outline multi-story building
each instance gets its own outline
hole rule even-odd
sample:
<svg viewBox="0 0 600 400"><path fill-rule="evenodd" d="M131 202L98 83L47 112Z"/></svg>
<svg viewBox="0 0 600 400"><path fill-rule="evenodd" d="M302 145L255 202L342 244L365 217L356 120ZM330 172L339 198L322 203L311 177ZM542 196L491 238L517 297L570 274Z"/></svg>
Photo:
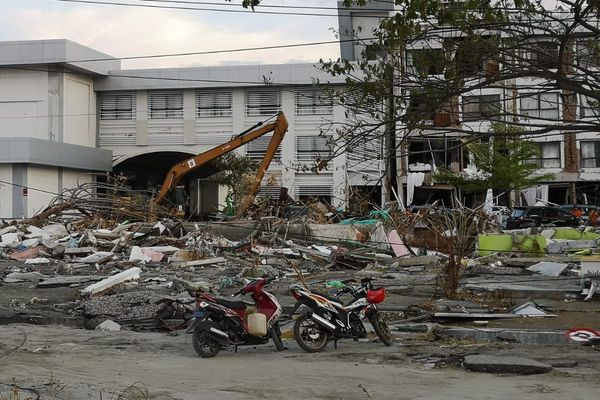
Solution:
<svg viewBox="0 0 600 400"><path fill-rule="evenodd" d="M532 32L529 40L516 40L512 31L512 41L505 40L508 30L486 31L488 36L477 42L469 42L469 37L450 27L436 30L429 36L424 34L417 40L411 41L402 55L405 76L398 76L397 85L407 95L399 95L406 112L417 111L424 117L416 129L407 130L407 126L398 122L396 129L406 139L398 154L399 184L404 202L421 204L438 199L449 201L450 188L431 182L431 172L440 167L463 172L471 163L462 144L472 133L483 134L490 131L495 121L523 128L523 137L539 145L540 155L536 160L542 173L553 173L555 178L525 192L512 200L532 202L542 199L553 203L600 202L600 138L594 126L598 124L598 104L576 91L561 90L554 79L559 67L559 30L548 29L546 22L542 31L534 23L520 30ZM362 38L360 42L345 41L341 43L342 59L357 60L361 55L381 57L376 51L364 52L379 20L397 12L393 3L378 3L378 9L344 8L340 1L340 35L341 39ZM569 62L561 65L563 73L577 86L586 87L586 80L590 81L589 87L595 85L596 78L589 75L600 68L599 60L588 54L593 47L586 43L594 33L581 25L562 49L571 55L562 59ZM474 89L463 91L443 104L432 106L424 102L420 93L428 80L441 87L449 68L464 77L464 87ZM502 53L485 54L491 46L484 48L486 39L498 41ZM511 77L503 71L515 71L519 68L528 69L530 73L515 74ZM569 26L565 19L572 18L563 11L556 20ZM519 47L505 50L504 40L512 46L517 42ZM494 84L485 84L486 79L494 79ZM594 21L591 26L597 26L599 21Z"/></svg>
<svg viewBox="0 0 600 400"><path fill-rule="evenodd" d="M119 70L119 61L99 52L66 40L50 40L23 42L0 42L0 218L20 218L30 216L46 207L51 199L63 190L91 180L94 172L109 171L112 166L111 151L98 147L96 123L96 100L95 83L97 79L108 75L108 70ZM75 60L102 60L91 62L79 62Z"/></svg>
<svg viewBox="0 0 600 400"><path fill-rule="evenodd" d="M333 79L311 64L261 65L132 70L122 70L118 60L89 48L65 40L0 42L0 218L28 217L47 205L49 200L64 189L95 178L93 172L111 171L126 175L132 188L154 190L161 184L166 172L175 163L228 141L235 135L283 110L289 122L289 130L261 186L261 194L278 194L282 186L297 200L318 197L336 206L345 206L351 188L359 189L377 185L381 177L382 166L377 152L359 147L338 155L322 169L314 169L317 161L331 158L336 135L332 125L345 119L344 111L323 95L322 88L313 85L314 78L342 86L343 78ZM224 202L225 192L211 177L216 171L214 164L203 166L184 182L189 198L189 211L198 214L212 213ZM240 153L261 160L269 139L268 134L239 149Z"/></svg>

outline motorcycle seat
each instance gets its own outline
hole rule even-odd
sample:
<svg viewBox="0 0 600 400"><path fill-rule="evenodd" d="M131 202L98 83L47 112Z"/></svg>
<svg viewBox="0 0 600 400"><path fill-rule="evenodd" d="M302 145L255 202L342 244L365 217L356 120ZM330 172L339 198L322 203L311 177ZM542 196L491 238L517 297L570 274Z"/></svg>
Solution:
<svg viewBox="0 0 600 400"><path fill-rule="evenodd" d="M246 309L250 304L240 300L229 300L220 298L216 298L218 299L215 299L217 303L221 305L231 309L242 310L246 310Z"/></svg>

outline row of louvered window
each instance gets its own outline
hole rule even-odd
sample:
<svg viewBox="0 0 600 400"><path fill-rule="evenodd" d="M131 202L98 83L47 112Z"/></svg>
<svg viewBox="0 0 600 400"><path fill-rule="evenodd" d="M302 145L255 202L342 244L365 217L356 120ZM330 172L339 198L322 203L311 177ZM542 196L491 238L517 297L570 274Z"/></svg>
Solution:
<svg viewBox="0 0 600 400"><path fill-rule="evenodd" d="M196 111L196 118L227 117L232 116L232 106L233 94L231 89L224 89L220 90L198 90L195 95ZM183 118L184 106L183 91L149 91L148 109L149 119L178 119ZM136 103L136 93L132 92L102 93L100 99L100 120L128 120L135 119ZM271 116L281 111L281 90L273 88L246 89L245 96L245 114L250 117ZM298 88L294 90L295 100L295 115L328 115L333 113L333 103L320 88Z"/></svg>

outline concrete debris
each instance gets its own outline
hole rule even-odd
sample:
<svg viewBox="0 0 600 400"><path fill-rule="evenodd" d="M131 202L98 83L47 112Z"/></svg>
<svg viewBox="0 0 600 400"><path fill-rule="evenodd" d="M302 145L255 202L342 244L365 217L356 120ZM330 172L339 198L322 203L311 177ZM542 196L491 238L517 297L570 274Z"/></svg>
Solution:
<svg viewBox="0 0 600 400"><path fill-rule="evenodd" d="M365 277L375 278L375 286L385 286L388 296L381 309L388 313L401 313L405 321L431 321L484 326L525 322L524 317L555 317L549 313L561 307L546 307L546 299L593 300L599 286L594 276L600 272L600 258L576 253L582 250L600 253L596 232L553 228L501 232L493 223L481 225L478 248L472 242L459 260L454 260L466 272L458 281L459 297L478 300L471 302L429 302L443 291L443 270L453 257L451 242L459 237L455 228L443 227L436 234L430 229L446 210L431 217L426 207L415 213L378 211L366 217L344 218L323 205L289 218L253 215L251 219L216 222L183 222L160 216L156 219L135 213L135 207L103 208L85 201L83 208L74 213L74 204L52 205L37 217L0 227L0 273L4 287L17 291L19 287L45 292L37 298L51 298L48 303L35 302L35 312L46 305L48 312L59 309L70 317L83 317L88 327L93 329L106 319L118 324L124 329L171 329L187 322L194 310L194 299L200 293L227 296L237 291L247 279L265 276L279 277L274 290L288 302L289 284L305 282L329 295L337 295L336 287L326 285L328 281L358 280ZM19 316L33 308L32 293L25 299L13 294L8 302L19 308ZM60 292L60 304L52 301L52 291ZM419 303L406 308L406 298Z"/></svg>
<svg viewBox="0 0 600 400"><path fill-rule="evenodd" d="M96 326L95 330L106 331L112 332L116 332L121 330L121 325L118 324L113 321L110 320L106 320L97 326Z"/></svg>
<svg viewBox="0 0 600 400"><path fill-rule="evenodd" d="M478 372L499 373L506 373L524 375L541 374L550 372L554 368L550 365L533 360L521 357L505 356L473 355L467 355L463 362L463 366L470 371Z"/></svg>
<svg viewBox="0 0 600 400"><path fill-rule="evenodd" d="M557 277L561 275L564 270L568 267L568 264L563 263L545 262L541 262L531 266L527 268L527 270L538 273L542 275L547 276Z"/></svg>
<svg viewBox="0 0 600 400"><path fill-rule="evenodd" d="M83 289L81 292L84 295L93 295L107 290L111 288L116 285L130 281L139 279L141 271L141 269L137 267L134 267L119 273L115 275L109 277L91 285Z"/></svg>

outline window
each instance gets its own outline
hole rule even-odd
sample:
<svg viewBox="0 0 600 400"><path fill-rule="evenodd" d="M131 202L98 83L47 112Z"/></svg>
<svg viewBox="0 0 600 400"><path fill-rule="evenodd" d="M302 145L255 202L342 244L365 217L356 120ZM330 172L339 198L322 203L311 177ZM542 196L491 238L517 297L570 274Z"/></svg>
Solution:
<svg viewBox="0 0 600 400"><path fill-rule="evenodd" d="M319 201L323 202L327 204L331 204L332 199L333 191L332 185L313 185L307 186L301 185L297 187L298 199L302 202L308 203L314 201Z"/></svg>
<svg viewBox="0 0 600 400"><path fill-rule="evenodd" d="M581 96L581 118L589 118L591 117L596 118L600 117L600 103L598 100L592 99L586 96Z"/></svg>
<svg viewBox="0 0 600 400"><path fill-rule="evenodd" d="M557 43L549 42L540 42L532 45L529 51L529 59L533 68L540 69L556 69L559 63L558 58L559 48Z"/></svg>
<svg viewBox="0 0 600 400"><path fill-rule="evenodd" d="M407 116L411 122L428 122L433 121L435 113L433 104L434 100L428 98L426 94L415 90L410 92L410 99L407 111Z"/></svg>
<svg viewBox="0 0 600 400"><path fill-rule="evenodd" d="M455 171L460 170L461 166L465 167L461 161L462 159L461 152L464 148L460 140L442 139L431 139L429 140L410 140L408 144L408 164L427 164L438 167L442 166Z"/></svg>
<svg viewBox="0 0 600 400"><path fill-rule="evenodd" d="M197 117L201 118L212 117L227 117L232 115L232 90L221 90L217 91L196 91Z"/></svg>
<svg viewBox="0 0 600 400"><path fill-rule="evenodd" d="M295 92L296 115L328 115L333 113L333 101L319 88L298 88Z"/></svg>
<svg viewBox="0 0 600 400"><path fill-rule="evenodd" d="M595 168L600 167L600 141L581 141L581 163L582 167L587 168Z"/></svg>
<svg viewBox="0 0 600 400"><path fill-rule="evenodd" d="M500 42L498 36L489 36L485 37L480 37L476 39L464 38L451 38L452 44L456 46L455 61L456 68L459 76L468 76L479 75L483 73L489 74L488 67L488 63L494 60L494 65L498 65L495 61L498 58Z"/></svg>
<svg viewBox="0 0 600 400"><path fill-rule="evenodd" d="M538 143L540 152L539 157L534 158L532 161L536 163L540 168L560 168L561 166L560 146L560 142L549 142L545 143Z"/></svg>
<svg viewBox="0 0 600 400"><path fill-rule="evenodd" d="M499 116L500 110L500 95L481 95L479 96L463 96L463 121L469 121L481 119L488 119Z"/></svg>
<svg viewBox="0 0 600 400"><path fill-rule="evenodd" d="M559 119L559 112L558 93L538 93L536 94L527 94L520 98L520 103L521 113L523 116L535 119L537 118L546 119Z"/></svg>
<svg viewBox="0 0 600 400"><path fill-rule="evenodd" d="M578 41L576 44L576 49L575 54L577 61L578 65L583 68L592 68L600 66L600 50L598 47L598 43L596 38L591 40L583 41Z"/></svg>
<svg viewBox="0 0 600 400"><path fill-rule="evenodd" d="M298 161L307 161L328 160L332 157L331 136L296 136L296 152Z"/></svg>
<svg viewBox="0 0 600 400"><path fill-rule="evenodd" d="M281 95L279 89L254 89L246 91L246 116L270 116L275 114L281 110Z"/></svg>
<svg viewBox="0 0 600 400"><path fill-rule="evenodd" d="M365 46L364 55L364 57L368 60L372 60L370 61L381 59L385 59L387 56L387 52L386 47L380 44L374 43L376 44L369 44Z"/></svg>
<svg viewBox="0 0 600 400"><path fill-rule="evenodd" d="M433 75L439 75L444 73L444 54L443 49L419 49L417 50L413 50L407 51L407 65L409 74L424 76Z"/></svg>
<svg viewBox="0 0 600 400"><path fill-rule="evenodd" d="M273 135L266 135L256 139L252 141L247 144L247 156L252 159L260 162L264 157L270 141ZM281 158L281 146L279 146L273 158L272 162L279 162Z"/></svg>
<svg viewBox="0 0 600 400"><path fill-rule="evenodd" d="M130 120L134 119L135 111L135 93L103 93L100 97L100 120Z"/></svg>
<svg viewBox="0 0 600 400"><path fill-rule="evenodd" d="M150 119L174 119L183 117L183 93L174 91L162 91L158 92L150 92L149 101Z"/></svg>

